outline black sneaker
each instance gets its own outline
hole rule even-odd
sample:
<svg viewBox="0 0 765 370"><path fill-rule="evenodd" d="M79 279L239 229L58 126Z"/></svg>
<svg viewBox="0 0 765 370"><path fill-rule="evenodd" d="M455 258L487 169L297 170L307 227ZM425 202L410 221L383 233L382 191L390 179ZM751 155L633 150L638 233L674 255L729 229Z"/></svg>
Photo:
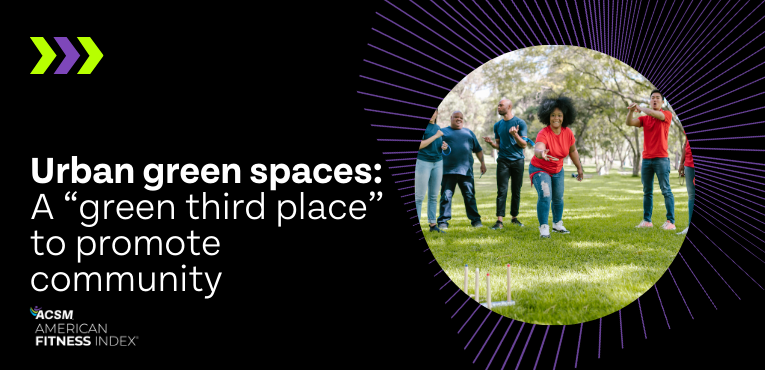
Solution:
<svg viewBox="0 0 765 370"><path fill-rule="evenodd" d="M519 226L520 227L524 226L523 225L517 218L512 218L512 219L511 223Z"/></svg>
<svg viewBox="0 0 765 370"><path fill-rule="evenodd" d="M483 226L480 220L476 221L471 222L471 226L475 228L479 228L483 227Z"/></svg>
<svg viewBox="0 0 765 370"><path fill-rule="evenodd" d="M438 228L441 230L447 230L448 228L448 224L446 223L442 223L438 225Z"/></svg>
<svg viewBox="0 0 765 370"><path fill-rule="evenodd" d="M503 228L503 224L502 221L496 221L496 223L490 228L494 230L501 229Z"/></svg>
<svg viewBox="0 0 765 370"><path fill-rule="evenodd" d="M433 225L435 226L430 226L430 230L429 231L431 232L446 233L440 229L437 225Z"/></svg>

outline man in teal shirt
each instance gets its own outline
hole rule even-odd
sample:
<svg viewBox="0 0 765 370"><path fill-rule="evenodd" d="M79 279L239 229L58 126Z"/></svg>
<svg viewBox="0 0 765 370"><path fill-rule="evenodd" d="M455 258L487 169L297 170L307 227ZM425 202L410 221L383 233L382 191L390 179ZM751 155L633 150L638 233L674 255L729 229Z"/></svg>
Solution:
<svg viewBox="0 0 765 370"><path fill-rule="evenodd" d="M473 153L475 153L481 164L481 174L485 173L486 169L481 145L474 133L470 130L464 127L464 118L462 112L456 111L451 115L451 126L440 129L443 133L443 140L450 149L443 153L443 172L441 189L440 214L437 225L441 229L448 229L448 222L451 218L451 206L452 198L456 186L459 186L464 199L467 216L470 220L473 227L483 227L478 211L475 196L475 189L473 171Z"/></svg>

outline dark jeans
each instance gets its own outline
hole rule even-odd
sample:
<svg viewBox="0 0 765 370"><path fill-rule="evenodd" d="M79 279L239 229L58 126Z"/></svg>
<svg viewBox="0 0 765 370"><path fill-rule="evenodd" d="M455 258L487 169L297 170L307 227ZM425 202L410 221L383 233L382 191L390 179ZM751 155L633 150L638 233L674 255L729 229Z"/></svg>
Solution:
<svg viewBox="0 0 765 370"><path fill-rule="evenodd" d="M437 224L446 223L448 226L448 222L451 218L451 209L452 199L456 186L459 186L460 190L463 195L467 216L472 222L476 221L480 221L480 215L477 209L477 205L474 193L475 193L474 178L471 170L467 176L452 174L443 174L441 186L440 213Z"/></svg>
<svg viewBox="0 0 765 370"><path fill-rule="evenodd" d="M497 158L497 211L496 216L504 217L505 213L508 184L509 179L511 186L511 202L510 215L515 218L519 213L521 190L523 179L525 159L520 159L512 161L502 158Z"/></svg>
<svg viewBox="0 0 765 370"><path fill-rule="evenodd" d="M653 194L654 174L658 179L660 188L665 201L666 212L666 219L672 223L675 224L674 213L674 198L671 191L669 179L670 171L670 164L668 156L663 158L659 158L643 159L641 167L641 178L643 185L644 196L643 200L644 216L644 221L651 222L653 206Z"/></svg>
<svg viewBox="0 0 765 370"><path fill-rule="evenodd" d="M687 188L688 198L689 220L689 224L690 226L695 199L695 186L694 182L695 174L695 168L686 166L684 167L685 179L685 183Z"/></svg>

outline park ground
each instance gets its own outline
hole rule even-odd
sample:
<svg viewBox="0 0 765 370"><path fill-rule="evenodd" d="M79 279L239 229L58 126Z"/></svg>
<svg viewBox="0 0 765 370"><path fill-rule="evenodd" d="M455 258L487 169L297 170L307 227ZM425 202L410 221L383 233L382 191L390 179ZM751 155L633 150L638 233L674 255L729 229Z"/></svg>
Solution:
<svg viewBox="0 0 765 370"><path fill-rule="evenodd" d="M642 185L639 177L615 174L618 168L613 168L610 175L593 176L580 182L569 176L577 171L573 165L566 165L563 223L571 234L551 233L551 239L540 239L536 209L537 193L529 182L527 162L518 218L525 226L521 227L510 224L510 193L508 195L504 230L490 229L496 220L496 166L491 158L487 158L487 172L479 180L480 170L477 160L474 167L477 202L484 228L472 228L466 216L462 195L458 189L453 199L452 218L445 234L427 232L427 197L422 206L422 227L428 245L444 272L464 291L472 295L475 288L475 268L480 270L480 302L486 302L486 272L491 276L491 298L493 302L507 300L507 264L511 265L511 287L514 306L492 307L493 311L523 322L552 325L568 325L596 319L617 311L632 302L654 285L667 269L679 250L685 236L675 235L688 225L687 192L676 171L672 173L670 181L675 200L676 231L667 231L660 228L666 219L664 201L656 179L654 185L653 229L635 229L642 218ZM464 281L464 265L469 265L469 280L466 289ZM585 175L594 173L594 167L584 166Z"/></svg>

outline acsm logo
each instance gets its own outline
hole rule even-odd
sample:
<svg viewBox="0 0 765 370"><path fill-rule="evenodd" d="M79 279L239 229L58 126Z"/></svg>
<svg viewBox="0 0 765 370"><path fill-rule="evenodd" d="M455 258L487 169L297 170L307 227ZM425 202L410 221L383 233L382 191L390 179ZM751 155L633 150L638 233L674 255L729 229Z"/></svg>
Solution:
<svg viewBox="0 0 765 370"><path fill-rule="evenodd" d="M73 320L73 310L42 310L41 307L36 306L33 308L30 307L30 313L37 319L64 319Z"/></svg>

